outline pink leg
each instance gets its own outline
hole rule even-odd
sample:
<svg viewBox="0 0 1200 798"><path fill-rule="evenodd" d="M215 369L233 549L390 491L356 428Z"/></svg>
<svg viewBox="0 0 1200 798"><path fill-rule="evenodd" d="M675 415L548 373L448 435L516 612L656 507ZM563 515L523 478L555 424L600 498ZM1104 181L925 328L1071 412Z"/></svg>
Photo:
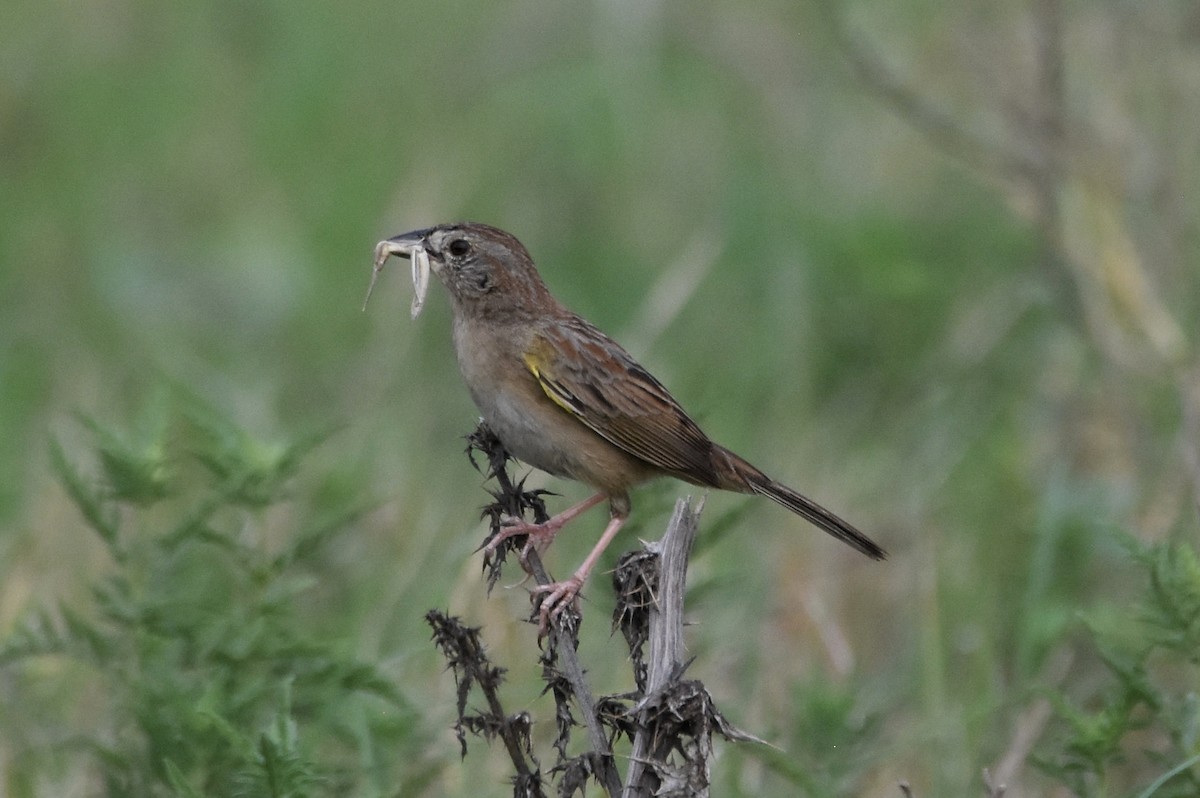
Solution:
<svg viewBox="0 0 1200 798"><path fill-rule="evenodd" d="M535 587L531 592L535 594L546 594L540 603L540 614L539 631L543 633L547 630L550 619L559 616L564 608L577 601L578 595L596 563L626 521L626 516L612 516L600 539L570 579Z"/></svg>
<svg viewBox="0 0 1200 798"><path fill-rule="evenodd" d="M548 545L566 524L606 498L604 494L598 493L554 516L542 524L532 524L519 520L505 524L504 528L487 544L485 551L490 555L505 540L518 535L529 535L529 540L521 557L535 544L542 546Z"/></svg>

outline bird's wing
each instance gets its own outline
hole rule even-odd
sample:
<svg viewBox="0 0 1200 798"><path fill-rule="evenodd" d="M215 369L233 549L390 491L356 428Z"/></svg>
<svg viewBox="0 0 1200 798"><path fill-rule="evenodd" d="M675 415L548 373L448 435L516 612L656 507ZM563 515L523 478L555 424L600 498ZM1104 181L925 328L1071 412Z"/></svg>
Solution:
<svg viewBox="0 0 1200 798"><path fill-rule="evenodd" d="M550 399L615 446L657 467L692 482L716 486L718 479L713 467L713 443L679 405L666 388L609 337L578 316L556 319L538 332L524 356L525 364Z"/></svg>

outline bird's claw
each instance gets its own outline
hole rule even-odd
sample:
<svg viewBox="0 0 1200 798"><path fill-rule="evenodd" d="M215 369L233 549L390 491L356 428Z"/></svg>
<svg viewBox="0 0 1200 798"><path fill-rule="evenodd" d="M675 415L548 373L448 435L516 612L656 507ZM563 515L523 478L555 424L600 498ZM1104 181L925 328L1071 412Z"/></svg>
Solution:
<svg viewBox="0 0 1200 798"><path fill-rule="evenodd" d="M556 621L568 608L577 615L580 611L579 604L579 596L584 582L577 574L568 579L537 586L531 590L531 595L535 601L539 620L539 637L548 633L550 621Z"/></svg>
<svg viewBox="0 0 1200 798"><path fill-rule="evenodd" d="M529 553L533 550L544 551L560 530L560 526L553 526L549 524L532 524L521 519L506 515L501 521L501 528L487 543L484 547L485 556L492 556L503 542L511 538L521 536L527 536L527 540L522 549L519 556L522 565L526 564Z"/></svg>

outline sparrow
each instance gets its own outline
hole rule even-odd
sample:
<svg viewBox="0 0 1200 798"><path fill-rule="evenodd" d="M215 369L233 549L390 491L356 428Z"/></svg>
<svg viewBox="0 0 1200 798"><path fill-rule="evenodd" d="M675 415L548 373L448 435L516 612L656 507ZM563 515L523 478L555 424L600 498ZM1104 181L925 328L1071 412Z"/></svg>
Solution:
<svg viewBox="0 0 1200 798"><path fill-rule="evenodd" d="M411 259L415 292L412 310L414 319L423 305L430 270L446 288L452 309L454 347L462 377L483 418L512 456L548 474L585 483L595 494L538 525L513 518L487 546L489 553L504 539L527 534L526 547L544 548L567 523L606 500L610 518L597 543L570 578L533 588L542 598L540 609L541 628L575 602L596 562L630 516L630 489L655 477L670 476L701 487L765 496L875 560L885 559L886 551L852 525L710 439L668 390L617 342L558 301L548 290L525 247L511 234L486 224L466 222L439 225L394 236L378 244L371 287L389 255Z"/></svg>

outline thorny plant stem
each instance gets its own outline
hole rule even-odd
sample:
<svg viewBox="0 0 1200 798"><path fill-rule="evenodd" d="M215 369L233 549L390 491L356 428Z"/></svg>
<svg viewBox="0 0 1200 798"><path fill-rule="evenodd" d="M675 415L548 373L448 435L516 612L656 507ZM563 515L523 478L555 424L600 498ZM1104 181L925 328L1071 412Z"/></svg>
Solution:
<svg viewBox="0 0 1200 798"><path fill-rule="evenodd" d="M564 614L551 622L548 645L553 648L562 666L563 673L569 681L593 750L600 758L602 771L595 774L611 797L621 794L620 779L616 769L611 747L598 718L595 699L587 683L583 666L578 655L578 625L572 621L570 614ZM553 581L545 569L536 551L530 551L526 562L539 586L549 584Z"/></svg>

